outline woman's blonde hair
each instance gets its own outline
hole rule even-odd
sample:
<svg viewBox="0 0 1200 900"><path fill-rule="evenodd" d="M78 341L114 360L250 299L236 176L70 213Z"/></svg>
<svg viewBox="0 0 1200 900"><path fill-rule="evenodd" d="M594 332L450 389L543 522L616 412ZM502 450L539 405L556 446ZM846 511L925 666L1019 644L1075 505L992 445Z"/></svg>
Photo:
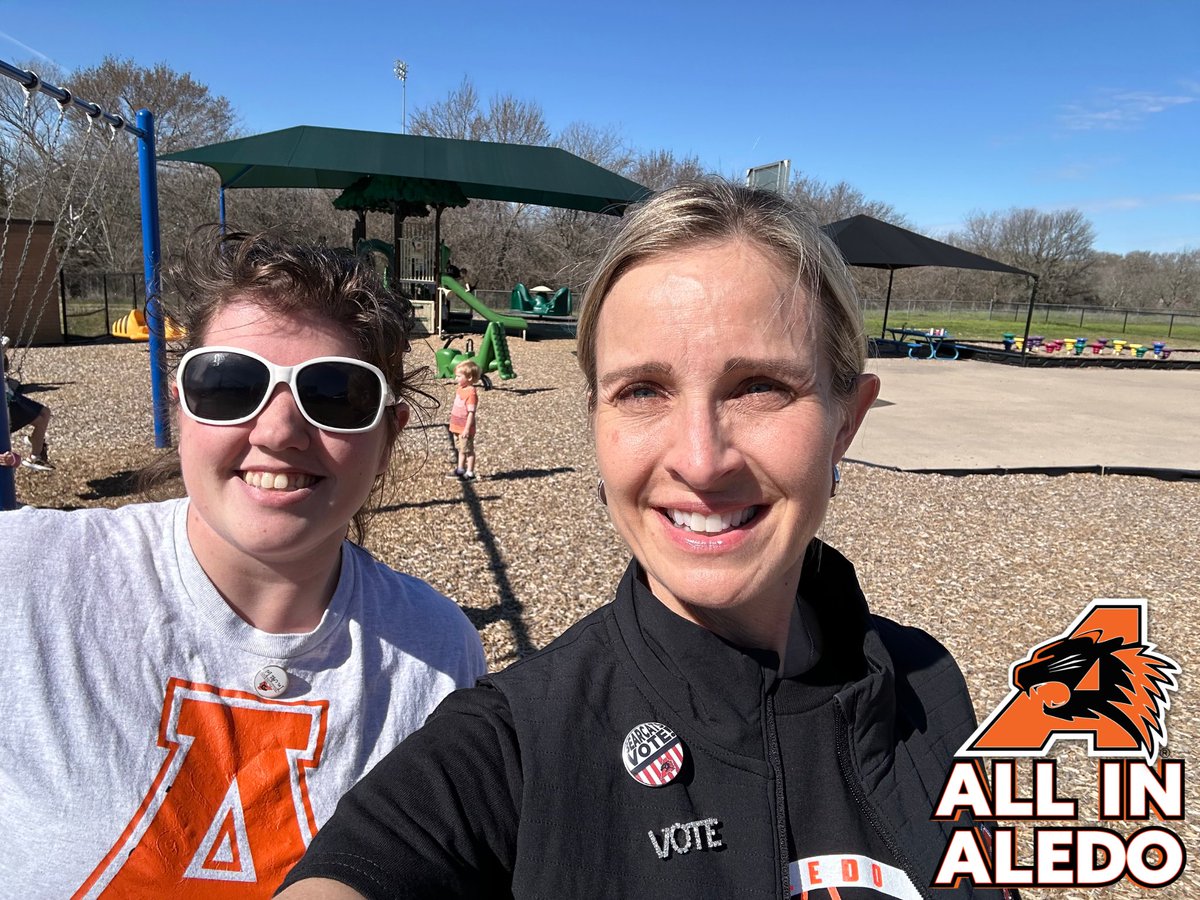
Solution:
<svg viewBox="0 0 1200 900"><path fill-rule="evenodd" d="M596 395L596 327L605 299L618 279L633 267L672 252L721 241L745 239L762 249L794 282L797 292L812 298L815 317L807 317L818 347L825 350L831 367L833 397L844 402L850 398L856 376L862 373L866 360L866 340L855 290L839 250L805 209L774 192L737 185L715 178L683 183L659 193L628 212L601 259L585 293L577 330L577 359L587 381L590 403Z"/></svg>

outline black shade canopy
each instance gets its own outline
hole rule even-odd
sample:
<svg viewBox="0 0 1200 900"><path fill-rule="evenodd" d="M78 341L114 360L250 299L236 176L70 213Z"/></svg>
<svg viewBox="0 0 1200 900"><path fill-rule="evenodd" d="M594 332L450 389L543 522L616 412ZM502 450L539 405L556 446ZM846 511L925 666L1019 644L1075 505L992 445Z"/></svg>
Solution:
<svg viewBox="0 0 1200 900"><path fill-rule="evenodd" d="M1008 265L866 215L861 214L826 225L821 228L837 245L848 265L890 270L881 334L881 340L886 332L895 269L926 266L950 267L990 271L1033 277L1034 281L1026 327L1026 339L1036 295L1037 274ZM1022 344L1024 354L1028 340Z"/></svg>
<svg viewBox="0 0 1200 900"><path fill-rule="evenodd" d="M825 226L821 229L835 241L849 265L893 270L898 268L933 266L961 268L994 271L1020 275L1033 275L1026 271L865 215L857 215Z"/></svg>

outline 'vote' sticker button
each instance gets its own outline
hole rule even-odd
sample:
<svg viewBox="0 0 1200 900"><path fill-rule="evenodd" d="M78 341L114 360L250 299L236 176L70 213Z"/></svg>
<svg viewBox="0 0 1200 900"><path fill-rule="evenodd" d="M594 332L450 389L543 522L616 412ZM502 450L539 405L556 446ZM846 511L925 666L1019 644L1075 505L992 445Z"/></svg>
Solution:
<svg viewBox="0 0 1200 900"><path fill-rule="evenodd" d="M635 780L647 786L658 787L671 782L681 771L685 756L682 742L673 730L660 723L648 722L634 727L624 739L622 750L622 760L627 771Z"/></svg>

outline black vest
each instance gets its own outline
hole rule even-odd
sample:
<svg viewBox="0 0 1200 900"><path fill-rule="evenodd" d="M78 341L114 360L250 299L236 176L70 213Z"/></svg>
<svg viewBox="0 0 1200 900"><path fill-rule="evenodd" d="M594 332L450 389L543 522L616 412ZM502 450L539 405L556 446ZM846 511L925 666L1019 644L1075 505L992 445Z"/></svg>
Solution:
<svg viewBox="0 0 1200 900"><path fill-rule="evenodd" d="M772 898L789 896L781 785L766 674L754 657L707 633L674 646L661 646L639 623L639 604L658 602L637 581L637 566L631 563L613 602L580 621L543 651L486 680L507 699L516 732L522 780L512 893L518 897L661 896ZM815 541L800 584L805 598L845 608L845 625L860 634L867 673L838 694L841 726L813 739L836 740L848 784L863 812L923 895L949 899L998 895L970 888L930 891L929 886L951 827L928 820L954 753L976 724L965 682L950 654L926 633L869 615L851 565L839 554ZM662 723L683 741L683 767L663 786L649 787L630 776L623 759L629 732L646 723Z"/></svg>

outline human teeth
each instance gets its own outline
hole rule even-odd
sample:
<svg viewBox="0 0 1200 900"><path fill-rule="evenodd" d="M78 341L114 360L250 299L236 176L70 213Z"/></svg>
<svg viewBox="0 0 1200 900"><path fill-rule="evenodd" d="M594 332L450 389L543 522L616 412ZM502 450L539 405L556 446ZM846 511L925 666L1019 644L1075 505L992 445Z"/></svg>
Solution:
<svg viewBox="0 0 1200 900"><path fill-rule="evenodd" d="M668 509L667 513L676 526L695 532L700 532L713 534L725 531L732 527L737 527L752 518L756 511L756 507L752 506L724 514L714 514L706 515L694 512L691 513L676 509Z"/></svg>
<svg viewBox="0 0 1200 900"><path fill-rule="evenodd" d="M313 476L305 474L262 473L246 471L242 475L243 480L248 484L259 489L285 491L291 489L297 490L305 488L313 484L315 480Z"/></svg>

